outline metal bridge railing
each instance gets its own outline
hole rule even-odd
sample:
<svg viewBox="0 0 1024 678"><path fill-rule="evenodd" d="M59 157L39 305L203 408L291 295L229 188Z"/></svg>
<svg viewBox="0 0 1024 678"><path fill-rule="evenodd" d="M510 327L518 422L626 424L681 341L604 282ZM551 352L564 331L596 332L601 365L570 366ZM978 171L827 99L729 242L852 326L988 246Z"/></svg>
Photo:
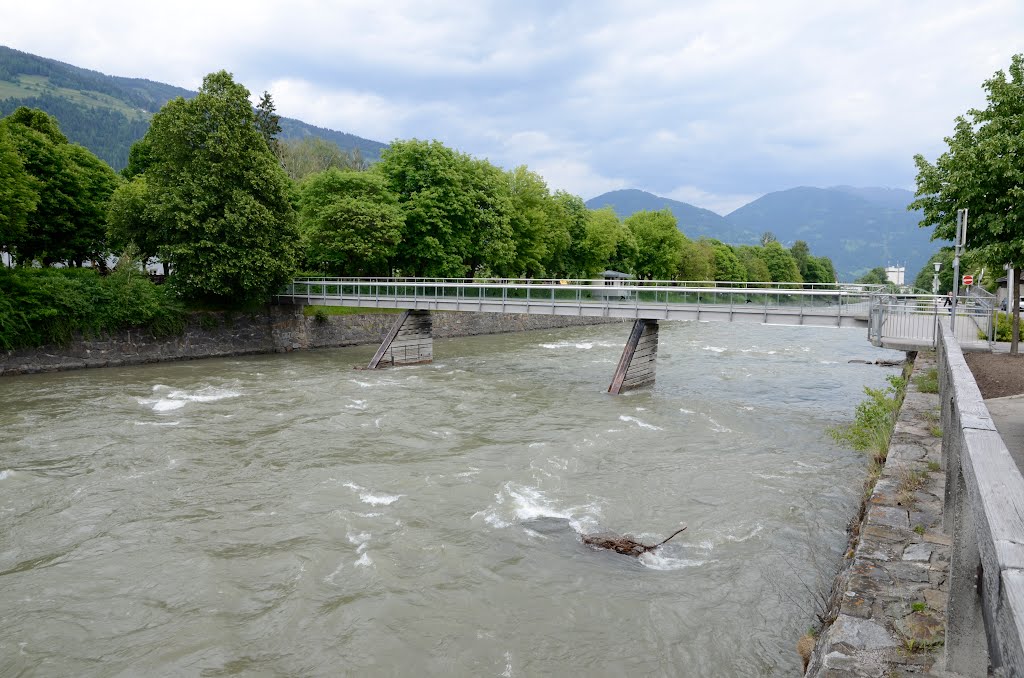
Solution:
<svg viewBox="0 0 1024 678"><path fill-rule="evenodd" d="M342 299L377 304L385 300L428 301L432 300L521 302L556 305L606 305L643 307L684 305L733 309L738 312L805 309L819 316L866 317L868 299L875 286L855 285L815 285L768 283L727 283L704 281L635 281L576 280L436 279L406 278L301 278L293 281L279 294L279 298L304 300L308 303Z"/></svg>
<svg viewBox="0 0 1024 678"><path fill-rule="evenodd" d="M871 296L869 311L869 340L877 346L890 341L916 342L934 347L937 343L939 323L951 325L958 343L967 345L993 341L994 336L994 315L991 302L988 298L974 294L958 297L955 319L952 313L952 306L945 305L946 297L937 295L901 295L877 294Z"/></svg>

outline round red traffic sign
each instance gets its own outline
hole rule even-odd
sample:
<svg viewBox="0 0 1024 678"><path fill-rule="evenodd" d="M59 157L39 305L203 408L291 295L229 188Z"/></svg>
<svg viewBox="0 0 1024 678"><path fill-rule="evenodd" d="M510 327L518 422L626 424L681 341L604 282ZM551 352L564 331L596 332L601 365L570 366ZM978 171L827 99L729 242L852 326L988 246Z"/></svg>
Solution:
<svg viewBox="0 0 1024 678"><path fill-rule="evenodd" d="M972 275L964 275L962 278L962 284L966 286L969 286L973 284L974 280Z"/></svg>

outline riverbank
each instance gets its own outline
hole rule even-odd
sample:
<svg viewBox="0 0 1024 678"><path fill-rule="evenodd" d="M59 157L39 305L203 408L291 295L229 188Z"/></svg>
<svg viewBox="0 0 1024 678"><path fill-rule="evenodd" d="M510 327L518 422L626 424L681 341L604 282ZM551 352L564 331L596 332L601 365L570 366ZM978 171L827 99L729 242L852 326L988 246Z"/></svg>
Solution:
<svg viewBox="0 0 1024 678"><path fill-rule="evenodd" d="M264 314L235 314L224 312L197 313L189 318L181 335L157 338L145 331L129 330L98 337L77 336L66 346L51 345L0 353L0 376L231 356L380 343L397 318L392 314L373 314L304 316L300 306L270 306ZM623 323L620 319L538 315L453 312L433 312L433 337L446 338L609 323Z"/></svg>
<svg viewBox="0 0 1024 678"><path fill-rule="evenodd" d="M898 675L942 675L936 665L941 659L944 644L950 549L950 538L942 532L942 512L945 477L940 469L942 440L939 425L939 395L921 390L922 375L928 375L937 367L934 353L922 353L917 356L889 446L885 467L867 502L864 520L855 528L856 542L829 595L832 607L827 616L833 621L818 638L805 675L839 678Z"/></svg>

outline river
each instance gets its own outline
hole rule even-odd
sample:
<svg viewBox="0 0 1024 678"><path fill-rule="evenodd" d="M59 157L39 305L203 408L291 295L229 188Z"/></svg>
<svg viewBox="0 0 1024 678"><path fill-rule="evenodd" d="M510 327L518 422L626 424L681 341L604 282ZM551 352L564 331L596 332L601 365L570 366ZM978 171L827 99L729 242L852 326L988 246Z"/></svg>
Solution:
<svg viewBox="0 0 1024 678"><path fill-rule="evenodd" d="M846 545L845 526L858 504L866 466L863 455L832 443L825 428L849 420L865 386L881 387L893 369L847 363L851 359L903 358L869 346L863 331L684 322L662 324L656 385L616 398L605 393L630 325L623 324L435 341L433 364L378 371L353 371L373 354L373 346L0 378L0 676L745 676L798 674L795 640L813 623L814 591L828 586ZM689 528L656 552L636 559L583 545L579 534L612 530L658 541L685 523Z"/></svg>

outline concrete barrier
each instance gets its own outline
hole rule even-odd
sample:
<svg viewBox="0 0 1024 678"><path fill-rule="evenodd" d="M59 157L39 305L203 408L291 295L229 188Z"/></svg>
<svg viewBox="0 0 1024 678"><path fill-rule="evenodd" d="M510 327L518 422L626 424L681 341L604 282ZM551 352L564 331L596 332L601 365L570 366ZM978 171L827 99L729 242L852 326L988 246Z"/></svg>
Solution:
<svg viewBox="0 0 1024 678"><path fill-rule="evenodd" d="M938 362L943 436L942 461L946 476L943 528L953 539L950 569L950 591L947 612L947 629L944 656L947 671L968 676L987 676L990 665L997 675L1024 676L1024 480L995 427L960 348L947 323L940 323Z"/></svg>

